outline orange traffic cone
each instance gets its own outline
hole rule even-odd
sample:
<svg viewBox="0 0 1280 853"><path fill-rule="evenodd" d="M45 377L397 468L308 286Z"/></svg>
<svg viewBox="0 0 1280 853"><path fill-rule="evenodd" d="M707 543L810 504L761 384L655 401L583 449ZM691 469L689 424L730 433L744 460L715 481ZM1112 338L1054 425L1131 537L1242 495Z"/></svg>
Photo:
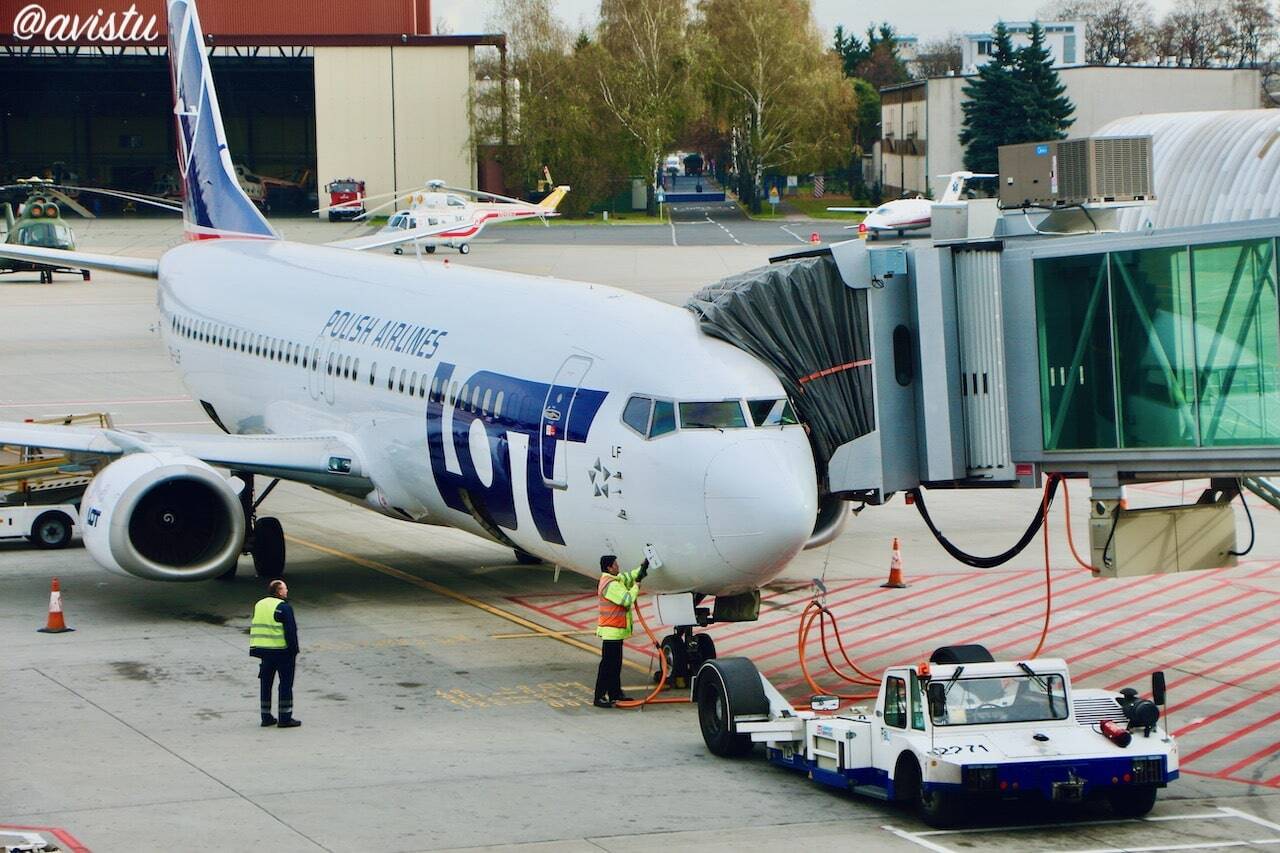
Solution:
<svg viewBox="0 0 1280 853"><path fill-rule="evenodd" d="M903 581L901 550L898 538L894 537L892 544L892 552L890 569L888 582L881 584L882 588L906 588L908 585Z"/></svg>
<svg viewBox="0 0 1280 853"><path fill-rule="evenodd" d="M63 613L59 579L55 577L52 580L48 614L46 627L37 630L42 633L58 633L69 632L74 630L66 626Z"/></svg>

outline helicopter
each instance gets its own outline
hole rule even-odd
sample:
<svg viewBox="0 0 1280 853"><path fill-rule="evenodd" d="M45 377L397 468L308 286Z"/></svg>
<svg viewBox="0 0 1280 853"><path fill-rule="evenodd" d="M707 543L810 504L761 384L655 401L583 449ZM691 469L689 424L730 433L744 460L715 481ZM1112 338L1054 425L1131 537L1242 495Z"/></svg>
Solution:
<svg viewBox="0 0 1280 853"><path fill-rule="evenodd" d="M127 201L154 205L175 211L180 208L140 194L97 188L72 187L37 177L19 180L14 185L0 186L0 191L26 191L27 197L18 207L16 216L11 202L0 204L3 211L5 227L4 243L72 251L76 248L74 232L62 216L63 208L69 209L91 220L96 216L69 194L88 192L120 198ZM85 282L92 280L88 270L0 258L0 275L24 272L39 272L39 283L52 283L55 273L79 274Z"/></svg>

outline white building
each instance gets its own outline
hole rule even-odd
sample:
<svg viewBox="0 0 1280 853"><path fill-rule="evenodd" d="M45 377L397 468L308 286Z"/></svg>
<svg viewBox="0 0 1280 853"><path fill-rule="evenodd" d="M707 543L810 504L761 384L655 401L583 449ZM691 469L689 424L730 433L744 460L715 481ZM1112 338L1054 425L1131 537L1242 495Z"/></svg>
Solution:
<svg viewBox="0 0 1280 853"><path fill-rule="evenodd" d="M1248 110L1257 107L1260 88L1259 71L1252 69L1200 69L1157 67L1078 66L1060 69L1058 73L1075 108L1074 121L1068 132L1071 137L1090 136L1118 118L1145 114L1221 110ZM939 176L963 169L963 150L959 138L962 127L965 77L938 77L882 88L882 121L876 168L886 199L904 193L931 194Z"/></svg>
<svg viewBox="0 0 1280 853"><path fill-rule="evenodd" d="M1085 52L1086 26L1084 22L1051 21L1040 24L1045 32L1045 47L1052 57L1055 68L1084 62ZM975 73L978 68L988 62L994 49L994 26L991 31L965 34L962 43L962 69L965 74ZM1030 45L1031 22L1004 22L1014 47L1016 49Z"/></svg>

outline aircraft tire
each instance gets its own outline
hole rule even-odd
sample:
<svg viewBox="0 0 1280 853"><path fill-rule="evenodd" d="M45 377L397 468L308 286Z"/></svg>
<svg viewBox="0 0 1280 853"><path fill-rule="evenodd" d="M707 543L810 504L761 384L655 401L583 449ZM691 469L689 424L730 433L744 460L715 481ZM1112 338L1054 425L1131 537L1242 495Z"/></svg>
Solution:
<svg viewBox="0 0 1280 853"><path fill-rule="evenodd" d="M706 634L696 634L694 640L696 647L696 659L693 663L693 668L697 669L706 661L715 659L717 656L716 648L712 637Z"/></svg>
<svg viewBox="0 0 1280 853"><path fill-rule="evenodd" d="M470 247L469 243L462 243L458 249L459 253L465 255L470 253Z"/></svg>
<svg viewBox="0 0 1280 853"><path fill-rule="evenodd" d="M254 525L253 538L253 546L251 552L256 575L260 578L278 578L285 575L286 549L282 525L279 520L273 517L258 518Z"/></svg>

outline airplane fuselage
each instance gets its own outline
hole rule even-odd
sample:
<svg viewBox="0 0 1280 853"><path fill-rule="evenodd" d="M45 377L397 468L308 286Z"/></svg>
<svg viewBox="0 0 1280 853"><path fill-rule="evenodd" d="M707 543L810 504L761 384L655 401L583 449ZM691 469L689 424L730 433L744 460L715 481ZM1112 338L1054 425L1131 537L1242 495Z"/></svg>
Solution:
<svg viewBox="0 0 1280 853"><path fill-rule="evenodd" d="M781 384L768 368L743 351L702 334L690 312L613 288L433 263L420 263L276 241L216 240L191 243L168 252L161 261L158 300L167 350L193 395L211 408L228 431L239 434L335 431L351 436L373 490L343 495L394 518L456 527L591 576L604 552L638 563L645 544L655 545L665 565L650 576L649 589L726 594L755 589L776 575L802 546L813 527L817 499L813 458L802 426L755 426L747 401L786 399ZM622 420L628 401L636 395L674 403L706 403L737 402L743 426L694 427L690 420L648 437Z"/></svg>

